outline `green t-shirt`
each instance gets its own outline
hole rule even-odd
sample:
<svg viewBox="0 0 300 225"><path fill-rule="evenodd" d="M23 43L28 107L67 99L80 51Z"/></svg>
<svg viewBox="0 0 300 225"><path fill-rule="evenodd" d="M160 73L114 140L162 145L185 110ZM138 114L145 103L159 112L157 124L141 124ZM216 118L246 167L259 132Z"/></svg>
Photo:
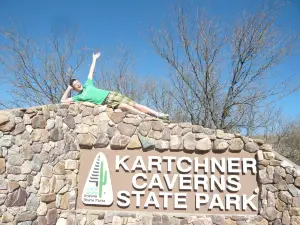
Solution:
<svg viewBox="0 0 300 225"><path fill-rule="evenodd" d="M105 99L109 93L109 91L104 90L96 88L94 85L92 80L88 79L83 86L83 89L81 93L77 95L72 97L73 101L76 102L76 101L91 102L95 104L102 104Z"/></svg>

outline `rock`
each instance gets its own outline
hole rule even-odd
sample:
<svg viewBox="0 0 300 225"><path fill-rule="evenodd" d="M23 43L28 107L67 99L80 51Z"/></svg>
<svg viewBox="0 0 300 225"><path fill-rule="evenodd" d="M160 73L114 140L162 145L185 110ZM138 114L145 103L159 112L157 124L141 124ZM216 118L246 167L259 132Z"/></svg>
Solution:
<svg viewBox="0 0 300 225"><path fill-rule="evenodd" d="M237 225L237 222L230 219L225 219L224 224L225 225Z"/></svg>
<svg viewBox="0 0 300 225"><path fill-rule="evenodd" d="M211 218L213 224L218 225L223 225L225 221L225 217L223 216L214 215L209 217Z"/></svg>
<svg viewBox="0 0 300 225"><path fill-rule="evenodd" d="M120 123L123 119L124 117L125 119L126 113L124 112L114 112L110 114L109 112L108 115L112 121L116 124Z"/></svg>
<svg viewBox="0 0 300 225"><path fill-rule="evenodd" d="M79 134L85 134L89 132L89 126L85 124L78 124L76 127L75 132Z"/></svg>
<svg viewBox="0 0 300 225"><path fill-rule="evenodd" d="M123 121L124 123L131 124L135 126L138 126L141 122L143 120L136 118L124 118Z"/></svg>
<svg viewBox="0 0 300 225"><path fill-rule="evenodd" d="M38 191L42 194L46 194L49 193L50 189L50 184L49 180L50 182L49 178L43 177L41 177L40 186L40 190Z"/></svg>
<svg viewBox="0 0 300 225"><path fill-rule="evenodd" d="M26 128L23 122L16 124L15 129L10 133L15 136L16 135L23 133L23 130L24 132Z"/></svg>
<svg viewBox="0 0 300 225"><path fill-rule="evenodd" d="M217 129L216 132L216 138L221 139L223 139L224 135L224 131L219 129Z"/></svg>
<svg viewBox="0 0 300 225"><path fill-rule="evenodd" d="M27 193L25 189L21 188L19 188L13 192L8 194L8 196L5 202L5 205L8 207L25 206L27 198Z"/></svg>
<svg viewBox="0 0 300 225"><path fill-rule="evenodd" d="M24 211L26 212L19 212L16 216L16 220L17 222L32 221L36 219L37 217L37 216L36 212Z"/></svg>
<svg viewBox="0 0 300 225"><path fill-rule="evenodd" d="M229 151L233 152L237 152L241 151L244 147L244 142L239 138L235 138L229 141Z"/></svg>
<svg viewBox="0 0 300 225"><path fill-rule="evenodd" d="M0 112L0 131L4 132L8 132L12 130L14 128L15 124L15 122L14 115L11 114L7 112L1 111Z"/></svg>
<svg viewBox="0 0 300 225"><path fill-rule="evenodd" d="M69 170L73 170L77 169L77 160L73 160L69 159L65 161L65 169Z"/></svg>
<svg viewBox="0 0 300 225"><path fill-rule="evenodd" d="M38 216L42 216L46 215L48 209L47 208L47 204L43 202L41 202L37 210L37 214Z"/></svg>
<svg viewBox="0 0 300 225"><path fill-rule="evenodd" d="M67 220L63 218L59 218L57 221L56 225L67 225ZM90 224L89 222L88 224Z"/></svg>
<svg viewBox="0 0 300 225"><path fill-rule="evenodd" d="M82 116L84 117L88 116L92 114L94 109L91 107L87 107L83 109L85 110L82 111Z"/></svg>
<svg viewBox="0 0 300 225"><path fill-rule="evenodd" d="M266 215L265 215L267 219L267 220L272 221L276 219L277 218L279 218L280 212L278 211L273 207L267 207L265 211Z"/></svg>
<svg viewBox="0 0 300 225"><path fill-rule="evenodd" d="M287 207L287 206L284 202L279 199L277 199L275 203L276 209L281 212L285 210Z"/></svg>
<svg viewBox="0 0 300 225"><path fill-rule="evenodd" d="M0 111L0 125L2 125L8 122L9 122L9 116L8 112Z"/></svg>
<svg viewBox="0 0 300 225"><path fill-rule="evenodd" d="M169 141L170 141L170 129L167 127L166 126L162 132L162 140Z"/></svg>
<svg viewBox="0 0 300 225"><path fill-rule="evenodd" d="M22 166L21 169L21 173L23 174L27 174L31 173L32 169L32 161L25 161Z"/></svg>
<svg viewBox="0 0 300 225"><path fill-rule="evenodd" d="M228 142L221 139L218 139L214 141L213 144L213 150L215 151L219 151L217 152L222 151L226 151L229 145Z"/></svg>
<svg viewBox="0 0 300 225"><path fill-rule="evenodd" d="M4 158L0 158L0 174L3 174L6 170L5 159Z"/></svg>
<svg viewBox="0 0 300 225"><path fill-rule="evenodd" d="M153 122L152 123L152 130L157 131L163 131L164 125L163 127L163 122L161 121L155 121Z"/></svg>
<svg viewBox="0 0 300 225"><path fill-rule="evenodd" d="M171 131L171 135L181 135L182 129L181 127L177 126L175 126Z"/></svg>
<svg viewBox="0 0 300 225"><path fill-rule="evenodd" d="M211 140L207 137L204 137L206 138L200 139L200 140L196 142L196 150L201 152L205 151L203 152L210 151L212 148L212 144Z"/></svg>
<svg viewBox="0 0 300 225"><path fill-rule="evenodd" d="M14 220L14 216L7 211L5 212L4 212L1 218L1 222L4 223L8 223L13 221Z"/></svg>
<svg viewBox="0 0 300 225"><path fill-rule="evenodd" d="M183 143L184 149L190 151L194 151L196 147L196 142L194 134L190 133L186 134L183 138Z"/></svg>
<svg viewBox="0 0 300 225"><path fill-rule="evenodd" d="M47 220L45 216L39 216L37 220L38 221L38 225L42 225L47 224Z"/></svg>
<svg viewBox="0 0 300 225"><path fill-rule="evenodd" d="M122 135L117 135L112 138L111 143L110 145L112 149L125 149L128 144L129 144L130 138L128 136Z"/></svg>
<svg viewBox="0 0 300 225"><path fill-rule="evenodd" d="M8 191L11 192L12 192L19 188L21 186L17 183L19 182L8 182L7 186L8 184Z"/></svg>
<svg viewBox="0 0 300 225"><path fill-rule="evenodd" d="M293 199L291 195L288 191L281 191L280 193L279 191L278 198L287 204L292 204L292 201Z"/></svg>
<svg viewBox="0 0 300 225"><path fill-rule="evenodd" d="M54 129L50 131L50 140L55 141L59 141L63 139L64 138L64 134L62 129L61 128L57 128L58 127L54 128Z"/></svg>
<svg viewBox="0 0 300 225"><path fill-rule="evenodd" d="M208 138L210 137L206 134L202 133L195 133L195 138L196 140L200 140L204 138Z"/></svg>
<svg viewBox="0 0 300 225"><path fill-rule="evenodd" d="M82 119L82 123L88 125L93 125L95 123L97 124L98 123L102 121L103 120L100 120L96 119L100 117L100 115L95 117L95 119L93 115L91 115L89 116L83 117Z"/></svg>
<svg viewBox="0 0 300 225"><path fill-rule="evenodd" d="M130 140L129 145L128 143L127 149L138 149L142 147L142 146L139 139L137 135L133 135Z"/></svg>
<svg viewBox="0 0 300 225"><path fill-rule="evenodd" d="M281 180L280 182L274 185L277 189L282 191L283 190L288 190L288 186L286 182L287 181Z"/></svg>
<svg viewBox="0 0 300 225"><path fill-rule="evenodd" d="M121 123L117 125L117 128L122 135L125 135L131 137L134 133L136 129L137 128L133 125L131 124Z"/></svg>
<svg viewBox="0 0 300 225"><path fill-rule="evenodd" d="M292 184L289 184L288 187L289 192L293 195L291 196L298 197L300 196L300 190Z"/></svg>
<svg viewBox="0 0 300 225"><path fill-rule="evenodd" d="M45 164L44 164L41 171L42 172L42 176L46 177L51 178L53 173L53 167L51 165Z"/></svg>
<svg viewBox="0 0 300 225"><path fill-rule="evenodd" d="M52 202L56 200L56 195L53 193L49 194L42 194L41 197L41 201L47 203L48 203Z"/></svg>
<svg viewBox="0 0 300 225"><path fill-rule="evenodd" d="M107 133L108 131L109 126L107 121L102 121L97 124L99 131L99 133Z"/></svg>
<svg viewBox="0 0 300 225"><path fill-rule="evenodd" d="M41 143L36 142L32 144L31 148L34 153L40 153L42 150L43 144Z"/></svg>
<svg viewBox="0 0 300 225"><path fill-rule="evenodd" d="M272 146L268 144L264 144L260 146L259 145L259 149L263 151L268 151L268 152L272 151Z"/></svg>
<svg viewBox="0 0 300 225"><path fill-rule="evenodd" d="M34 153L32 149L32 146L27 143L25 144L20 148L20 152L22 156L25 160L32 160Z"/></svg>
<svg viewBox="0 0 300 225"><path fill-rule="evenodd" d="M295 197L293 198L293 202L292 206L296 207L300 207L300 197Z"/></svg>
<svg viewBox="0 0 300 225"><path fill-rule="evenodd" d="M290 216L288 212L288 211L285 210L283 213L282 218L282 224L285 225L290 225Z"/></svg>
<svg viewBox="0 0 300 225"><path fill-rule="evenodd" d="M26 205L26 210L29 211L36 211L38 209L40 202L38 198L35 194L31 194L27 200Z"/></svg>
<svg viewBox="0 0 300 225"><path fill-rule="evenodd" d="M151 129L151 122L142 122L141 124L140 122L138 129L139 133L143 135L143 136L147 136L149 132Z"/></svg>
<svg viewBox="0 0 300 225"><path fill-rule="evenodd" d="M65 163L61 162L57 163L54 167L54 173L57 175L64 175L65 173Z"/></svg>
<svg viewBox="0 0 300 225"><path fill-rule="evenodd" d="M280 165L280 166L285 168L288 167L293 167L293 165L289 162L285 160L283 160Z"/></svg>
<svg viewBox="0 0 300 225"><path fill-rule="evenodd" d="M68 116L64 118L63 122L71 129L74 129L75 127L75 121L73 116L72 115L68 115Z"/></svg>
<svg viewBox="0 0 300 225"><path fill-rule="evenodd" d="M155 147L157 150L164 151L169 149L169 141L160 140L156 140L155 143Z"/></svg>
<svg viewBox="0 0 300 225"><path fill-rule="evenodd" d="M14 144L15 140L15 138L11 135L4 135L4 136L0 138L0 146L3 147L10 147Z"/></svg>
<svg viewBox="0 0 300 225"><path fill-rule="evenodd" d="M170 149L173 150L182 150L183 148L183 144L182 137L178 135L171 135L170 142Z"/></svg>
<svg viewBox="0 0 300 225"><path fill-rule="evenodd" d="M291 209L290 207L289 214L291 216L300 216L300 208L296 207L292 207Z"/></svg>
<svg viewBox="0 0 300 225"><path fill-rule="evenodd" d="M95 148L103 148L107 146L108 146L109 142L109 138L107 134L105 133L100 133L95 142L94 145Z"/></svg>
<svg viewBox="0 0 300 225"><path fill-rule="evenodd" d="M46 217L48 223L46 224L54 224L52 225L56 224L57 216L57 209L55 208L51 208L53 209L49 209L47 214Z"/></svg>
<svg viewBox="0 0 300 225"><path fill-rule="evenodd" d="M36 116L32 118L32 128L35 129L44 129L46 126L46 120L44 116L42 115L36 115Z"/></svg>
<svg viewBox="0 0 300 225"><path fill-rule="evenodd" d="M245 146L245 151L252 153L254 153L258 151L259 149L258 145L256 143L252 142L248 142Z"/></svg>
<svg viewBox="0 0 300 225"><path fill-rule="evenodd" d="M291 225L299 225L300 223L300 216L292 216L291 219Z"/></svg>
<svg viewBox="0 0 300 225"><path fill-rule="evenodd" d="M41 155L34 154L32 162L33 162L32 166L32 170L35 171L39 172L41 168L42 164L42 160L40 156Z"/></svg>
<svg viewBox="0 0 300 225"><path fill-rule="evenodd" d="M204 218L198 218L194 221L193 222L192 224L195 225L212 225L213 223L212 224L212 219L209 217L205 218L207 217L202 217ZM187 224L187 220L186 222L182 222L185 220L183 220L179 223L182 224Z"/></svg>
<svg viewBox="0 0 300 225"><path fill-rule="evenodd" d="M182 136L183 136L188 133L192 133L192 128L183 128L180 134Z"/></svg>
<svg viewBox="0 0 300 225"><path fill-rule="evenodd" d="M88 133L89 134L78 134L77 139L78 137L79 146L82 148L92 148L93 144L95 141L96 140L94 136Z"/></svg>
<svg viewBox="0 0 300 225"><path fill-rule="evenodd" d="M198 125L192 125L192 132L195 133L203 133L204 131L202 126Z"/></svg>
<svg viewBox="0 0 300 225"><path fill-rule="evenodd" d="M24 161L24 157L20 154L12 153L14 154L10 154L8 158L8 163L13 166L20 166L22 165Z"/></svg>
<svg viewBox="0 0 300 225"><path fill-rule="evenodd" d="M267 193L267 206L270 207L275 207L275 197L274 193L273 193L269 191Z"/></svg>
<svg viewBox="0 0 300 225"><path fill-rule="evenodd" d="M300 177L296 177L294 183L296 187L300 188Z"/></svg>
<svg viewBox="0 0 300 225"><path fill-rule="evenodd" d="M162 138L162 132L158 131L151 130L148 135L149 138L152 138L158 140Z"/></svg>
<svg viewBox="0 0 300 225"><path fill-rule="evenodd" d="M139 133L138 132L138 136L144 150L145 149L150 149L154 148L155 144L154 146L154 140L150 138L146 137L145 137Z"/></svg>

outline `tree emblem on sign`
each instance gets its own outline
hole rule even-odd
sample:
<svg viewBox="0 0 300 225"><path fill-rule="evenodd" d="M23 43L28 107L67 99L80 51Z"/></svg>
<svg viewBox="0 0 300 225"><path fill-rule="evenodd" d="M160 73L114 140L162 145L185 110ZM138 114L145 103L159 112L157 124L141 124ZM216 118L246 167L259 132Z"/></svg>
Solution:
<svg viewBox="0 0 300 225"><path fill-rule="evenodd" d="M103 164L104 164L103 160L101 160L100 156L98 156L96 162L89 180L91 183L95 183L97 188L99 192L98 193L100 198L102 198L103 192L103 186L107 184L107 172L104 168Z"/></svg>

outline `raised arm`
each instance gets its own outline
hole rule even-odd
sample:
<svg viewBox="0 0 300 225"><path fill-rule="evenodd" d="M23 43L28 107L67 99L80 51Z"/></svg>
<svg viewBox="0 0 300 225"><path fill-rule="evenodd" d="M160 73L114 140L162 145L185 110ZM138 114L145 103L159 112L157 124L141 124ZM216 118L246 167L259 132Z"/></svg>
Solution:
<svg viewBox="0 0 300 225"><path fill-rule="evenodd" d="M95 68L96 61L100 56L101 55L99 51L98 53L94 54L93 52L93 56L92 63L90 69L89 76L88 74L88 79L91 79L92 81L93 77Z"/></svg>
<svg viewBox="0 0 300 225"><path fill-rule="evenodd" d="M61 103L72 103L73 102L72 98L68 98L70 92L73 88L70 86L68 86L67 90L66 90L61 99Z"/></svg>

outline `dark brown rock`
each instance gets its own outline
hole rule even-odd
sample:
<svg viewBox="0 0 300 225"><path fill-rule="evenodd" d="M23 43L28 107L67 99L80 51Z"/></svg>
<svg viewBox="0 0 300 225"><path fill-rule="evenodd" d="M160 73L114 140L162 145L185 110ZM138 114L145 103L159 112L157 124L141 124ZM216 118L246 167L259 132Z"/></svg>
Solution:
<svg viewBox="0 0 300 225"><path fill-rule="evenodd" d="M52 202L56 200L56 194L54 193L50 193L52 194L42 194L41 197L41 201L44 202L48 203Z"/></svg>
<svg viewBox="0 0 300 225"><path fill-rule="evenodd" d="M46 120L44 116L42 115L37 115L33 118L32 119L32 128L37 129L44 129L46 126Z"/></svg>
<svg viewBox="0 0 300 225"><path fill-rule="evenodd" d="M54 128L54 129L50 131L50 140L55 141L59 141L63 139L64 138L64 134L62 129L60 128Z"/></svg>
<svg viewBox="0 0 300 225"><path fill-rule="evenodd" d="M109 139L107 134L106 133L102 133L100 134L99 134L94 144L94 147L97 148L102 148L108 146L109 142Z"/></svg>
<svg viewBox="0 0 300 225"><path fill-rule="evenodd" d="M48 210L48 212L46 216L47 222L48 225L54 225L56 224L57 216L57 212L56 208L51 208L53 209Z"/></svg>
<svg viewBox="0 0 300 225"><path fill-rule="evenodd" d="M13 135L17 135L23 133L24 130L26 129L24 123L22 122L20 123L18 123L15 127L15 129L10 133Z"/></svg>
<svg viewBox="0 0 300 225"><path fill-rule="evenodd" d="M8 207L21 206L25 206L27 198L28 197L27 194L26 190L22 188L19 188L13 192L9 194L8 193L8 198L6 199L5 204Z"/></svg>
<svg viewBox="0 0 300 225"><path fill-rule="evenodd" d="M63 120L66 125L71 129L74 129L75 127L75 121L73 116L72 115L68 115L68 116L63 119L65 120Z"/></svg>

